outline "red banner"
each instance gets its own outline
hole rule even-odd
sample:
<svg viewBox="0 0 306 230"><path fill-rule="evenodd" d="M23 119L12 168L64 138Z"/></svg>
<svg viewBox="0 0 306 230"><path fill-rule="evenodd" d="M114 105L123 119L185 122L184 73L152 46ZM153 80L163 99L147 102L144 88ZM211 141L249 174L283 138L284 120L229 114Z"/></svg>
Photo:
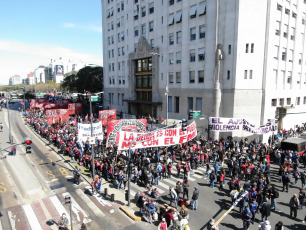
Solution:
<svg viewBox="0 0 306 230"><path fill-rule="evenodd" d="M69 103L68 106L68 114L70 115L75 114L75 103Z"/></svg>
<svg viewBox="0 0 306 230"><path fill-rule="evenodd" d="M81 114L82 112L82 103L75 103L75 113L77 114Z"/></svg>
<svg viewBox="0 0 306 230"><path fill-rule="evenodd" d="M107 147L108 147L115 144L118 145L119 141L119 132L121 131L134 132L145 132L146 130L147 120L145 119L123 119L121 120L115 120L109 121L108 125L107 138Z"/></svg>
<svg viewBox="0 0 306 230"><path fill-rule="evenodd" d="M112 120L116 120L117 119L116 116L116 109L111 109L113 110L107 110L99 111L99 120L102 121L102 125L103 127L107 126L108 122Z"/></svg>
<svg viewBox="0 0 306 230"><path fill-rule="evenodd" d="M68 109L57 109L57 114L59 119L59 123L68 123L69 121L69 113Z"/></svg>
<svg viewBox="0 0 306 230"><path fill-rule="evenodd" d="M46 110L47 122L48 126L49 125L53 124L59 121L59 118L57 114L57 110L55 109L48 109L50 110Z"/></svg>

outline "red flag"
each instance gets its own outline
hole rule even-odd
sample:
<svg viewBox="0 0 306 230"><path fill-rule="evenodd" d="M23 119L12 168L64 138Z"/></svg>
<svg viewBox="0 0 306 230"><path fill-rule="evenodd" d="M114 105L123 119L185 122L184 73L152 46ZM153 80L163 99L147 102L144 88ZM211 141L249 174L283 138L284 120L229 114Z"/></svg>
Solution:
<svg viewBox="0 0 306 230"><path fill-rule="evenodd" d="M157 118L160 120L158 121L162 121L161 122L165 120L165 119L161 117Z"/></svg>
<svg viewBox="0 0 306 230"><path fill-rule="evenodd" d="M88 120L88 113L85 117L85 120L89 121Z"/></svg>

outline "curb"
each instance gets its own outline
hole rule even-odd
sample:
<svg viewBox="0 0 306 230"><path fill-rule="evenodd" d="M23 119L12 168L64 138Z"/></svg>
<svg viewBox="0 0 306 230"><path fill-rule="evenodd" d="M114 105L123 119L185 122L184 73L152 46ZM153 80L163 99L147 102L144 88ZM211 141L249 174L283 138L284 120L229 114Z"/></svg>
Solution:
<svg viewBox="0 0 306 230"><path fill-rule="evenodd" d="M126 206L121 206L118 208L122 211L133 220L136 221L141 221L142 217L137 217L129 212L125 207Z"/></svg>

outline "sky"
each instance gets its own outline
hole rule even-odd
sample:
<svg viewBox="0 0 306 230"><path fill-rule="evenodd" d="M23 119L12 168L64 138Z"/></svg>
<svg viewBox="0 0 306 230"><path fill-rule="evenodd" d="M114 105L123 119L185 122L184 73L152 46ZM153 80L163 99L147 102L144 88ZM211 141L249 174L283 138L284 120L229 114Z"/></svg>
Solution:
<svg viewBox="0 0 306 230"><path fill-rule="evenodd" d="M0 0L0 85L8 85L10 76L19 75L23 78L26 78L27 74L34 71L40 65L49 66L51 59L58 59L59 57L68 58L75 60L81 60L89 64L93 64L102 65L102 27L101 0Z"/></svg>

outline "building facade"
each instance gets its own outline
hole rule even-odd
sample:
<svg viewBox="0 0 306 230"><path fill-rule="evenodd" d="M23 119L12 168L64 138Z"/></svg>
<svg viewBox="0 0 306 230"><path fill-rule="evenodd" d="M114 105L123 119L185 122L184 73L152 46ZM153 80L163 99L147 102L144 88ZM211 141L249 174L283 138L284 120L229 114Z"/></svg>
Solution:
<svg viewBox="0 0 306 230"><path fill-rule="evenodd" d="M264 124L270 119L279 119L278 128L291 128L295 125L305 122L306 103L305 34L306 1L290 0L191 0L187 1L177 0L146 1L140 0L108 0L102 2L103 27L104 95L106 102L105 107L115 108L119 111L140 116L165 117L176 119L187 118L189 110L200 111L203 116L212 117L244 118L256 125ZM213 132L213 138L230 135L247 137L248 133L222 133ZM198 129L204 132L208 122L196 119Z"/></svg>
<svg viewBox="0 0 306 230"><path fill-rule="evenodd" d="M15 75L11 77L10 76L9 83L10 86L20 84L22 83L22 79L21 79L20 75Z"/></svg>

